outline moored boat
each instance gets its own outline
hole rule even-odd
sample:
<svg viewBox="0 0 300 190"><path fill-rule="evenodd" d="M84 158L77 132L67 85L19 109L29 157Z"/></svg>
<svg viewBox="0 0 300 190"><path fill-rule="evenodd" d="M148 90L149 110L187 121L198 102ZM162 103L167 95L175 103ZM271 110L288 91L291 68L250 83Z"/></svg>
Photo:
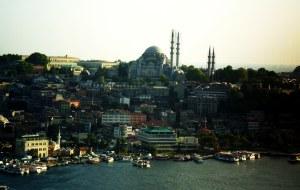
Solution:
<svg viewBox="0 0 300 190"><path fill-rule="evenodd" d="M197 163L203 163L203 157L201 155L197 154L193 154L192 159L193 157L193 160Z"/></svg>
<svg viewBox="0 0 300 190"><path fill-rule="evenodd" d="M300 163L300 153L296 154L290 154L288 158L288 162L293 163Z"/></svg>
<svg viewBox="0 0 300 190"><path fill-rule="evenodd" d="M139 167L142 168L150 168L151 167L150 162L149 160L134 160L133 162L133 166Z"/></svg>
<svg viewBox="0 0 300 190"><path fill-rule="evenodd" d="M105 160L107 163L111 163L114 162L114 158L110 156L107 156L105 159Z"/></svg>
<svg viewBox="0 0 300 190"><path fill-rule="evenodd" d="M100 163L100 158L98 157L90 157L87 161L87 163L93 164L97 164Z"/></svg>
<svg viewBox="0 0 300 190"><path fill-rule="evenodd" d="M230 152L220 152L216 154L215 157L218 161L219 160L230 162L239 162L239 159L237 155L233 154Z"/></svg>

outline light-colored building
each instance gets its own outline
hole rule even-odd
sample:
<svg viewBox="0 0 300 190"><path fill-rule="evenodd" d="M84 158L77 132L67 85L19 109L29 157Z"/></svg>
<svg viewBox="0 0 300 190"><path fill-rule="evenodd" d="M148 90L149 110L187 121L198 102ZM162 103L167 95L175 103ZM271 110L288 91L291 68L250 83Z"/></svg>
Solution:
<svg viewBox="0 0 300 190"><path fill-rule="evenodd" d="M160 127L156 126L158 127L149 127L141 129L138 134L138 138L142 143L142 145L146 148L150 150L159 151L176 151L177 149L177 136L175 132L172 128L168 127Z"/></svg>
<svg viewBox="0 0 300 190"><path fill-rule="evenodd" d="M134 132L132 126L126 125L121 125L119 126L114 128L114 137L119 139L122 138L126 138L130 136L134 136L135 133Z"/></svg>
<svg viewBox="0 0 300 190"><path fill-rule="evenodd" d="M50 70L52 68L60 68L67 67L71 68L76 67L78 62L79 62L79 58L74 57L70 57L67 55L65 56L49 56L48 59L49 59L49 63L47 65L47 69Z"/></svg>
<svg viewBox="0 0 300 190"><path fill-rule="evenodd" d="M107 112L106 111L103 115L102 113L102 119L101 123L104 124L129 124L130 122L130 115L127 111L121 110L111 110Z"/></svg>
<svg viewBox="0 0 300 190"><path fill-rule="evenodd" d="M16 153L19 155L33 154L31 155L34 156L41 158L48 157L48 151L49 141L46 136L41 136L38 134L34 134L32 135L24 135L20 138L16 140Z"/></svg>

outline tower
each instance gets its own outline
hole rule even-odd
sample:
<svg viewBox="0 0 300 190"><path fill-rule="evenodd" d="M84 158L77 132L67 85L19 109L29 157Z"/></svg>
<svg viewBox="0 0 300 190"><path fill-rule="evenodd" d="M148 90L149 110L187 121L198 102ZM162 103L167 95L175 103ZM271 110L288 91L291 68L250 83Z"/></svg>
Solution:
<svg viewBox="0 0 300 190"><path fill-rule="evenodd" d="M172 30L171 41L171 48L170 46L171 50L170 53L171 67L171 72L173 72L173 62L174 48L174 30Z"/></svg>
<svg viewBox="0 0 300 190"><path fill-rule="evenodd" d="M56 148L60 149L61 139L61 137L60 126L59 129L57 137L57 143L56 143L58 147Z"/></svg>
<svg viewBox="0 0 300 190"><path fill-rule="evenodd" d="M211 75L210 73L211 77L211 81L215 80L214 79L215 67L215 52L213 47L212 60Z"/></svg>
<svg viewBox="0 0 300 190"><path fill-rule="evenodd" d="M209 47L208 61L207 74L208 79L210 79L211 71L211 47Z"/></svg>
<svg viewBox="0 0 300 190"><path fill-rule="evenodd" d="M179 66L179 51L180 47L179 49L180 44L180 40L179 42L180 36L178 31L177 36L177 41L176 46L177 44L176 51L176 68L180 67Z"/></svg>

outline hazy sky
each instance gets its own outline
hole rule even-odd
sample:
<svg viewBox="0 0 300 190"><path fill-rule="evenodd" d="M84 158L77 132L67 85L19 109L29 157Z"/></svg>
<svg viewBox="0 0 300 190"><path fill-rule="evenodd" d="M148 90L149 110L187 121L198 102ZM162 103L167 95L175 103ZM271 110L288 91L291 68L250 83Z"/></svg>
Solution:
<svg viewBox="0 0 300 190"><path fill-rule="evenodd" d="M193 64L197 66L205 67L209 45L214 46L216 51L217 68L230 64L236 67L264 67L268 68L272 65L283 68L292 68L296 65L300 65L300 0L6 0L5 0L0 0L0 54L10 53L29 54L36 51L51 55L65 55L76 56L83 59L100 59L113 60L120 59L125 61L136 60L148 46L154 45L159 46L168 56L171 29L181 31L181 64Z"/></svg>

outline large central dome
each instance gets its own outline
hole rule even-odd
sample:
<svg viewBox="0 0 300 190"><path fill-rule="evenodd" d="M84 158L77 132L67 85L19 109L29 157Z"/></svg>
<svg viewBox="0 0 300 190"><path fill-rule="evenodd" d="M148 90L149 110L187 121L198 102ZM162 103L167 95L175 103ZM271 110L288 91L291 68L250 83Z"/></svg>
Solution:
<svg viewBox="0 0 300 190"><path fill-rule="evenodd" d="M144 53L145 54L151 55L156 54L163 54L160 48L156 46L152 46L148 48L147 48Z"/></svg>

